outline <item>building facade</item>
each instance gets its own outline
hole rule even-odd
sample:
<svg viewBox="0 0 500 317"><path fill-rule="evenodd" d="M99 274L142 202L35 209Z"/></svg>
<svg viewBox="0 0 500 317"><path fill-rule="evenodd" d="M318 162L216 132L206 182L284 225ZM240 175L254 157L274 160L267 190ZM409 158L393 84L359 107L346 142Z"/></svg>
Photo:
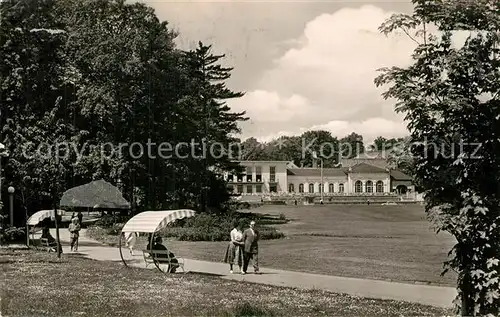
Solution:
<svg viewBox="0 0 500 317"><path fill-rule="evenodd" d="M287 188L287 161L242 161L238 163L244 167L243 173L236 175L232 175L227 172L224 176L228 183L230 189L233 193L244 194L280 193L286 192Z"/></svg>
<svg viewBox="0 0 500 317"><path fill-rule="evenodd" d="M398 171L391 170L363 162L346 167L330 168L299 168L292 163L285 161L243 161L239 163L246 169L243 173L236 175L224 174L231 192L235 194L251 195L256 194L291 194L314 195L323 193L325 195L382 195L390 193L404 194L414 191L410 176Z"/></svg>
<svg viewBox="0 0 500 317"><path fill-rule="evenodd" d="M363 163L347 168L343 167L337 168L324 168L322 172L320 168L311 168L289 169L287 174L288 188L288 193L321 193L321 186L323 186L323 194L361 194L365 193L374 194L378 193L382 194L390 192L390 171Z"/></svg>

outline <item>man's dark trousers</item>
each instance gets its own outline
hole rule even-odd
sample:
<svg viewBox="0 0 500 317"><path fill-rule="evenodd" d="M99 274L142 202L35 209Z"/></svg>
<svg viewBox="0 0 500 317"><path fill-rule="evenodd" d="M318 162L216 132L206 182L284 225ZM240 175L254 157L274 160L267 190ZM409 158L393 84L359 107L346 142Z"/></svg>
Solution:
<svg viewBox="0 0 500 317"><path fill-rule="evenodd" d="M244 252L244 259L243 272L247 272L249 261L252 260L255 272L259 272L258 253L258 252L252 253L254 252Z"/></svg>

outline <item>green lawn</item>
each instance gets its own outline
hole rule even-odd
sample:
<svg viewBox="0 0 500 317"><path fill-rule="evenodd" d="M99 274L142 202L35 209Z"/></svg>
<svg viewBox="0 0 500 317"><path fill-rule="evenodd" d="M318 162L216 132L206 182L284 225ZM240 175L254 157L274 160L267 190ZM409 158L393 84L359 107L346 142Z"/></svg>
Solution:
<svg viewBox="0 0 500 317"><path fill-rule="evenodd" d="M260 260L263 266L274 268L362 278L391 280L405 282L421 282L454 286L456 278L455 273L449 273L441 278L442 264L447 258L447 254L454 242L451 236L444 234L436 234L430 229L430 224L425 218L423 207L418 205L397 206L365 205L326 205L322 206L265 206L251 211L272 214L284 214L293 221L288 224L275 226L287 235L286 239L260 241ZM202 260L221 261L225 251L226 243L170 241L170 247L187 257Z"/></svg>
<svg viewBox="0 0 500 317"><path fill-rule="evenodd" d="M430 224L425 218L423 207L419 205L383 206L378 205L319 205L314 206L264 206L251 211L275 215L282 213L292 220L289 224L274 226L287 235L285 239L260 241L260 258L262 266L281 269L362 278L390 280L404 282L417 282L455 286L456 275L452 272L441 278L442 264L455 239L445 234L436 234L430 229ZM214 261L222 261L228 242L197 242L167 241L168 245L174 252L187 258ZM105 240L116 242L117 237L109 237Z"/></svg>
<svg viewBox="0 0 500 317"><path fill-rule="evenodd" d="M403 302L376 300L318 291L310 291L225 280L215 277L190 274L165 275L155 270L139 269L125 269L120 263L92 261L75 255L67 254L59 261L54 253L5 250L0 250L0 296L1 300L0 315L5 316L154 316L433 316L451 314L447 310Z"/></svg>

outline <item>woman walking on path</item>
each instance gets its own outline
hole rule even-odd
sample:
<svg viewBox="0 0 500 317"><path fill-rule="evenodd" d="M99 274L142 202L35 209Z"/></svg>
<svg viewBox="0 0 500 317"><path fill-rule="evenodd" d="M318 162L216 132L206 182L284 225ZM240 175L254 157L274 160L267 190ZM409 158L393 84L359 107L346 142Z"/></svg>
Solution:
<svg viewBox="0 0 500 317"><path fill-rule="evenodd" d="M230 267L230 273L233 274L233 266L236 260L237 263L241 272L243 272L242 267L243 262L243 258L242 245L243 247L242 239L242 235L241 226L235 222L233 225L233 229L230 233L230 238L231 240L228 245L225 256L224 262L229 263Z"/></svg>
<svg viewBox="0 0 500 317"><path fill-rule="evenodd" d="M69 226L68 230L70 231L71 237L71 251L77 251L78 249L78 244L79 232L81 228L78 218L77 219L76 217L71 220L72 222Z"/></svg>

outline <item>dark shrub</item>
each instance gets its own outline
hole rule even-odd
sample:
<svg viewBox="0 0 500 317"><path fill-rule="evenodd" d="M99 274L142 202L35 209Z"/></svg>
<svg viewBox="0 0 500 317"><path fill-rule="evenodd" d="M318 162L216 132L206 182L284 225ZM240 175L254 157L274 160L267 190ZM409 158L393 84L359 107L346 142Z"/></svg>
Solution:
<svg viewBox="0 0 500 317"><path fill-rule="evenodd" d="M0 229L0 244L5 244L22 242L23 244L26 240L26 235L25 228L7 227L3 229Z"/></svg>
<svg viewBox="0 0 500 317"><path fill-rule="evenodd" d="M172 237L182 241L228 241L230 238L230 231L234 228L234 224L237 223L244 229L248 227L251 220L256 220L258 225L257 228L261 234L261 239L265 240L270 239L276 239L283 238L284 234L271 227L265 225L270 224L287 223L286 219L280 219L268 217L263 217L259 215L251 213L232 213L226 215L204 214L199 214L194 217L188 219L184 219L175 223L162 231L161 234L166 237Z"/></svg>
<svg viewBox="0 0 500 317"><path fill-rule="evenodd" d="M233 309L234 316L241 317L262 317L260 316L272 317L276 315L273 312L266 309L265 308L256 306L249 303L242 303L240 304L239 304L235 307Z"/></svg>
<svg viewBox="0 0 500 317"><path fill-rule="evenodd" d="M94 225L106 228L111 228L117 223L126 223L131 217L132 216L124 215L104 215L96 221Z"/></svg>
<svg viewBox="0 0 500 317"><path fill-rule="evenodd" d="M261 240L284 238L284 234L269 225L283 224L289 222L282 214L280 217L264 216L257 214L248 212L242 213L233 211L225 214L205 213L200 213L193 217L189 218L181 219L171 224L160 232L160 236L175 238L182 241L228 241L230 238L230 231L233 229L235 224L240 224L242 229L248 228L250 220L257 220L257 228L261 234ZM95 223L95 225L89 229L90 234L99 237L103 234L111 237L118 235L126 222L130 217L105 215ZM97 230L97 228L102 228L102 230ZM102 241L102 238L97 239Z"/></svg>
<svg viewBox="0 0 500 317"><path fill-rule="evenodd" d="M124 225L124 223L115 223L115 224L110 227L111 228L106 228L107 230L107 234L112 235L119 235Z"/></svg>

